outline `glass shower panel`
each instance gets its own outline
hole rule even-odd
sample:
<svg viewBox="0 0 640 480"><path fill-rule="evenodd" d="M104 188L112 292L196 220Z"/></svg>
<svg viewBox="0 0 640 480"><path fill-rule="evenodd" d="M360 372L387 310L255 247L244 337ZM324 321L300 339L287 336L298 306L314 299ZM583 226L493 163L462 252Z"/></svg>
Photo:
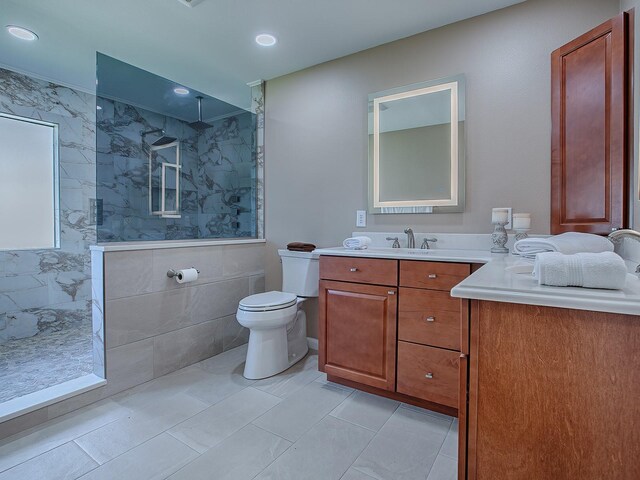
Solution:
<svg viewBox="0 0 640 480"><path fill-rule="evenodd" d="M98 242L215 238L255 238L258 234L258 143L256 115L251 112L251 92L247 89L247 106L243 108L191 89L187 96L177 96L172 91L177 83L98 53L98 82L97 169L98 197L102 202L102 223L98 225Z"/></svg>

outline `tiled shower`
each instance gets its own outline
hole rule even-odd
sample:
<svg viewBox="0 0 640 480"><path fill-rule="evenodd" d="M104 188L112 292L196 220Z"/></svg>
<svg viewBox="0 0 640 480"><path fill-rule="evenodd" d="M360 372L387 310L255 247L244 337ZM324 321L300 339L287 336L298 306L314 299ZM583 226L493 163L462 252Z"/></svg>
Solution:
<svg viewBox="0 0 640 480"><path fill-rule="evenodd" d="M58 125L60 248L31 250L1 250L0 256L0 403L92 372L91 273L89 246L96 242L96 226L91 224L88 213L91 198L96 197L95 130L95 95L44 81L5 69L0 69L0 112L22 118L46 121ZM16 208L20 208L20 199L16 199Z"/></svg>
<svg viewBox="0 0 640 480"><path fill-rule="evenodd" d="M98 242L150 240L163 240L256 237L255 197L256 172L255 151L255 115L245 110L211 122L211 127L201 131L191 128L187 122L118 101L98 97L97 128L98 196L102 201L102 218L98 225ZM182 171L180 188L181 200L181 218L163 218L149 214L148 161L151 153L149 143L154 137L142 140L140 133L159 129L179 141Z"/></svg>
<svg viewBox="0 0 640 480"><path fill-rule="evenodd" d="M260 115L207 96L210 111L224 110L223 114L205 117L209 128L194 129L191 110L188 116L171 115L171 108L145 107L124 98L81 91L0 68L0 114L57 126L55 179L57 242L52 248L0 250L0 405L89 374L105 376L105 334L108 339L111 330L104 331L102 302L96 300L96 291L110 300L115 294L102 284L103 273L97 268L93 284L91 245L117 242L213 239L257 239L262 235L262 160ZM180 158L180 186L173 193L181 198L178 215L155 216L149 197L158 186L158 169L149 165L154 152L151 146L160 134L174 138ZM245 336L230 311L212 310L192 322L204 322L193 329L212 328L216 333L216 345L204 344L196 356L217 353ZM259 291L263 268L253 266L244 270L203 271L204 278L214 282L239 281L256 284L243 294ZM178 349L184 322L164 329L162 333L181 331L158 341L158 358L167 364L153 365L154 373L169 371L184 360L179 349L176 363L161 357L162 347ZM112 367L110 385L95 392L99 396L126 386L128 365L120 374ZM251 88L252 109L261 113L261 87ZM171 153L163 151L157 158L170 163ZM154 282L167 277L154 271ZM146 318L134 318L131 322L144 322ZM154 129L158 134L141 135ZM149 247L147 257L156 247Z"/></svg>

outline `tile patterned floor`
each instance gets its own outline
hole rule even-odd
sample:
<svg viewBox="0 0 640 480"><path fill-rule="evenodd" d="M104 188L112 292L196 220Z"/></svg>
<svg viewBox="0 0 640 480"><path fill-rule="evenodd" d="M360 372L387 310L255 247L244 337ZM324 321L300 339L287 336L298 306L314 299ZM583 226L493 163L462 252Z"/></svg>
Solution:
<svg viewBox="0 0 640 480"><path fill-rule="evenodd" d="M257 381L246 380L241 376L246 350L243 346L147 383L0 442L0 480L19 479L102 479L241 480L246 479L303 480L385 480L389 479L454 480L456 476L457 421L453 418L330 383L316 370L317 356L312 354L291 369L273 378Z"/></svg>
<svg viewBox="0 0 640 480"><path fill-rule="evenodd" d="M32 337L9 341L0 345L0 402L2 402L44 389L88 374L93 372L93 363L92 328L90 320L58 331L42 333Z"/></svg>

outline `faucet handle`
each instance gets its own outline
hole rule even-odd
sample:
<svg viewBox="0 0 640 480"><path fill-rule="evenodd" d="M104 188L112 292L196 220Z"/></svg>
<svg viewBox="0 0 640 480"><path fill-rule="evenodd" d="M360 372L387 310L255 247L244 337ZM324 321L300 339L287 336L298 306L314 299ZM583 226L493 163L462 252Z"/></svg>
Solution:
<svg viewBox="0 0 640 480"><path fill-rule="evenodd" d="M398 238L399 237L386 237L386 240L391 241L393 240L392 248L400 248L400 244Z"/></svg>
<svg viewBox="0 0 640 480"><path fill-rule="evenodd" d="M430 242L432 243L437 242L437 238L431 238L425 237L421 246L421 249L428 249L430 248L429 243Z"/></svg>

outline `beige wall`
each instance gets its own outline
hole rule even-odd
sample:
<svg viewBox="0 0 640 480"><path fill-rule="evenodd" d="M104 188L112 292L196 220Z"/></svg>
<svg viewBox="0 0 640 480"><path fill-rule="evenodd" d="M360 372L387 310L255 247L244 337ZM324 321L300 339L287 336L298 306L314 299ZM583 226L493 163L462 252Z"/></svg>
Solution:
<svg viewBox="0 0 640 480"><path fill-rule="evenodd" d="M550 53L554 49L619 12L620 0L529 0L521 4L391 43L268 81L266 86L265 177L266 187L267 289L280 287L281 275L276 249L294 240L308 241L321 246L337 245L355 229L355 210L367 208L367 94L385 89L462 73L466 75L467 155L466 208L464 214L408 215L369 215L367 230L398 232L410 224L416 231L439 232L490 232L490 209L497 206L511 206L516 211L530 212L535 233L549 232L550 136ZM311 321L310 332L316 331Z"/></svg>

